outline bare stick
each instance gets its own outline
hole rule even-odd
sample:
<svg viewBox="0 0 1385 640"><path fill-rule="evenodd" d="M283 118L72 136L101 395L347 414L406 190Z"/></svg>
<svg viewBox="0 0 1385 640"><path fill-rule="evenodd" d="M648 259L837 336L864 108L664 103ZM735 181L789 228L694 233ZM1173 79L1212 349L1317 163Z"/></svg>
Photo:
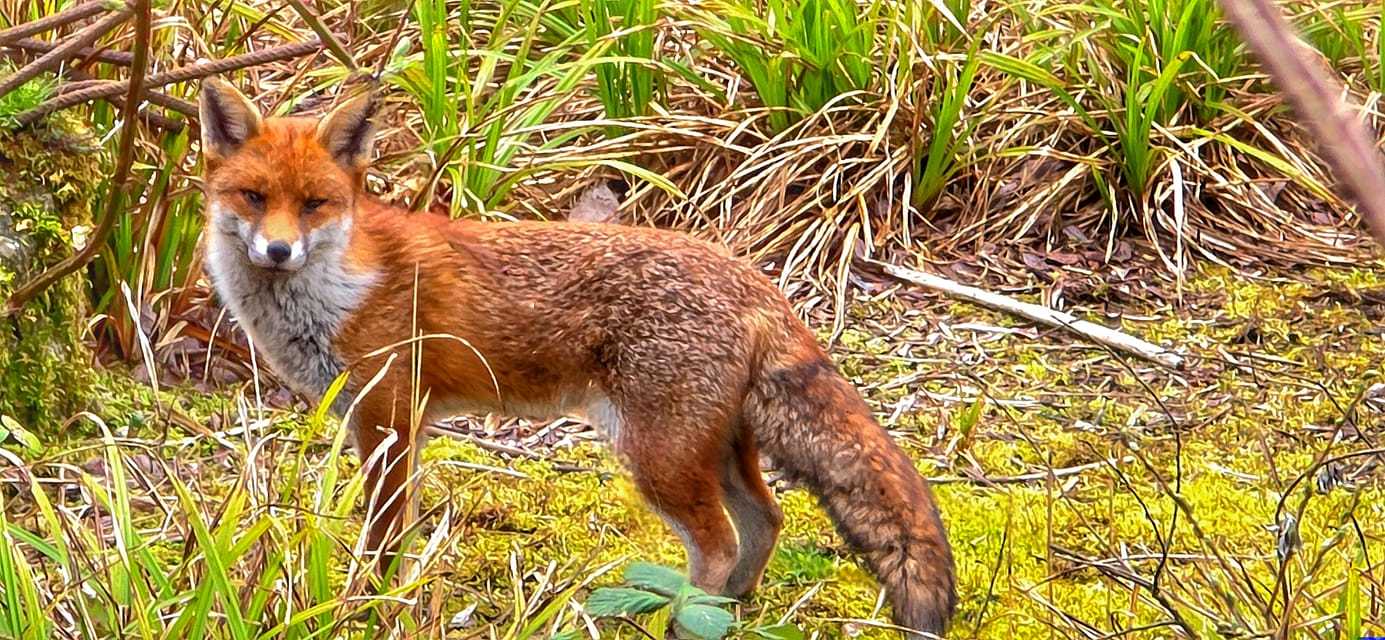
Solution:
<svg viewBox="0 0 1385 640"><path fill-rule="evenodd" d="M148 88L192 80L247 67L294 58L318 51L322 45L316 40L284 45L222 59L197 63L151 76L143 82ZM128 82L112 81L55 97L30 110L19 115L16 119L21 126L30 124L53 112L93 100L120 94L128 89Z"/></svg>
<svg viewBox="0 0 1385 640"><path fill-rule="evenodd" d="M1237 28L1318 142L1319 148L1330 163L1346 195L1356 202L1377 242L1385 246L1385 166L1375 147L1376 136L1367 124L1352 115L1357 106L1347 104L1344 88L1335 75L1296 35L1271 0L1220 0L1228 18Z"/></svg>
<svg viewBox="0 0 1385 640"><path fill-rule="evenodd" d="M114 51L84 47L76 53L75 57L94 60L100 62L124 66L129 66L131 62L131 54L123 51ZM5 47L40 54L53 50L59 45L31 38L22 38L4 44Z"/></svg>
<svg viewBox="0 0 1385 640"><path fill-rule="evenodd" d="M105 0L94 0L73 7L53 15L13 26L0 32L0 44L8 44L18 39L57 28L70 23L79 21L112 9Z"/></svg>
<svg viewBox="0 0 1385 640"><path fill-rule="evenodd" d="M148 63L151 20L150 0L136 0L134 8L136 23L136 37L130 72L131 76L122 113L122 124L118 147L118 160L109 188L102 217L95 231L81 250L17 288L10 298L2 315L11 317L29 300L58 280L84 267L102 251L113 228L120 208L125 199L126 184L134 158L134 146L139 119L138 115Z"/></svg>
<svg viewBox="0 0 1385 640"><path fill-rule="evenodd" d="M125 21L130 15L130 9L125 9L107 16L80 31L51 50L43 54L12 74L0 80L0 96L7 94L42 73L54 69L83 49L87 47Z"/></svg>
<svg viewBox="0 0 1385 640"><path fill-rule="evenodd" d="M1171 350L1108 327L1079 319L1068 313L1025 302L974 287L964 285L942 277L877 261L868 261L883 268L886 273L901 280L942 292L950 296L1016 315L1044 325L1065 329L1086 339L1141 358L1171 369L1181 369L1184 363L1184 357Z"/></svg>

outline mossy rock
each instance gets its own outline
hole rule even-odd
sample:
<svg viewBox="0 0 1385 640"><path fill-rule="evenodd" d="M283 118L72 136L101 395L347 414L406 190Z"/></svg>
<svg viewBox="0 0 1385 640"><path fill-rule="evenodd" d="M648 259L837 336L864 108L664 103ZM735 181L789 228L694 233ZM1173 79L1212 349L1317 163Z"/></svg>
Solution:
<svg viewBox="0 0 1385 640"><path fill-rule="evenodd" d="M16 287L72 253L91 224L91 203L105 175L103 156L97 139L74 119L55 116L41 125L0 135L0 301L6 300ZM64 419L85 407L91 383L91 355L81 339L88 299L85 273L75 273L52 285L12 317L0 320L0 413L41 434L55 429Z"/></svg>

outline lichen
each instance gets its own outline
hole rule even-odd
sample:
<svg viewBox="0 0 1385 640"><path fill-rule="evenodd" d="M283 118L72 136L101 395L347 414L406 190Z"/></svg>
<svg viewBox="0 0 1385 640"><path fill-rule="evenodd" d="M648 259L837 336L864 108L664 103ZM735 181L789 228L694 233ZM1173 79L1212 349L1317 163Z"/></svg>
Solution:
<svg viewBox="0 0 1385 640"><path fill-rule="evenodd" d="M95 140L76 120L57 116L35 126L0 137L0 301L8 298L13 289L76 250L74 238L91 224L91 202L104 176L101 153ZM0 325L0 412L39 432L52 429L84 405L90 386L89 354L82 341L87 295L84 273L76 273L53 285Z"/></svg>

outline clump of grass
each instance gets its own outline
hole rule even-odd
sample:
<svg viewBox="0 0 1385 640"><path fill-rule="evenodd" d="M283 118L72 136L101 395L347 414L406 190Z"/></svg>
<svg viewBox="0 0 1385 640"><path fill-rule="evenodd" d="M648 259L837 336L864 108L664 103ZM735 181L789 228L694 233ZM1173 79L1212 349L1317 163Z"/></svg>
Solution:
<svg viewBox="0 0 1385 640"><path fill-rule="evenodd" d="M872 88L877 61L890 53L877 50L876 34L881 24L899 10L898 5L877 0L863 5L852 0L770 0L761 7L746 1L719 1L697 9L688 9L701 36L734 62L753 87L761 103L771 110L768 117L771 129L778 133L809 114L816 113L843 95Z"/></svg>
<svg viewBox="0 0 1385 640"><path fill-rule="evenodd" d="M589 47L603 47L614 60L595 65L596 90L608 118L618 120L648 115L653 98L661 79L661 68L656 66L655 37L654 27L659 15L655 0L585 0L581 4ZM619 129L607 127L608 135L616 134Z"/></svg>
<svg viewBox="0 0 1385 640"><path fill-rule="evenodd" d="M1365 86L1374 91L1385 91L1385 67L1381 66L1385 57L1385 8L1366 3L1361 6L1352 6L1347 3L1331 3L1326 6L1309 5L1299 22L1305 39L1328 59L1334 68L1358 70Z"/></svg>
<svg viewBox="0 0 1385 640"><path fill-rule="evenodd" d="M544 123L575 92L600 57L600 48L576 52L577 33L552 46L542 46L543 16L550 2L526 9L522 0L507 0L480 11L455 11L446 0L415 0L413 13L422 35L422 55L412 55L389 79L417 100L422 117L423 151L429 156L431 176L414 202L414 208L426 207L442 176L450 178L452 212L492 213L516 183L540 169L534 166L514 167L514 160L521 154L556 149L580 136L583 129L556 130L541 136Z"/></svg>

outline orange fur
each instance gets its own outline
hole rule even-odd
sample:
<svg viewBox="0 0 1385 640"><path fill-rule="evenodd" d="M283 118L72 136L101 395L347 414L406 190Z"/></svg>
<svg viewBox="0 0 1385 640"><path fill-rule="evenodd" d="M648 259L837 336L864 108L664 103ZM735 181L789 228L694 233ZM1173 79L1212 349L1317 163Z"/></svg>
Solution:
<svg viewBox="0 0 1385 640"><path fill-rule="evenodd" d="M644 496L682 538L688 550L692 581L709 591L745 595L759 582L783 518L760 474L758 452L762 450L786 472L818 494L849 543L861 553L886 585L898 622L941 634L955 602L951 552L928 486L881 428L774 286L756 269L708 243L669 231L598 224L529 222L481 223L401 210L370 198L362 189L361 139L371 107L356 101L323 122L299 119L236 120L243 106L226 86L210 85L204 96L204 137L213 141L207 178L213 278L256 342L281 345L265 354L281 375L310 393L335 371L350 370L347 392L357 400L351 423L364 456L392 437L381 464L372 467L369 548L390 554L408 518L412 447L416 444L412 398L429 397L425 420L460 413L496 413L544 418L567 414L584 416L606 429ZM259 268L235 253L251 250L254 234L309 238L305 264L290 271ZM261 208L246 203L246 190L263 196ZM417 347L422 367L413 372L408 362ZM378 374L380 382L366 393L361 385ZM312 212L303 207L313 199L325 201ZM333 229L344 230L341 242L329 239Z"/></svg>

